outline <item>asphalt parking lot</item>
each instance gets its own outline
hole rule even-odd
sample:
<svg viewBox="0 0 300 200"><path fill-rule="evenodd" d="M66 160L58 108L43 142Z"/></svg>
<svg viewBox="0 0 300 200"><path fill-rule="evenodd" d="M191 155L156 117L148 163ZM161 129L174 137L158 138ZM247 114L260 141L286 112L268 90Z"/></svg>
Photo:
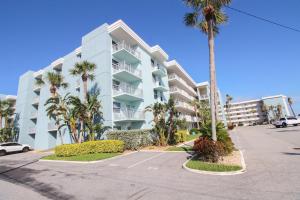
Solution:
<svg viewBox="0 0 300 200"><path fill-rule="evenodd" d="M182 164L190 155L184 152L180 153L168 152L139 152L93 164L81 164L46 162L37 162L38 158L44 155L32 152L5 156L0 158L0 199L46 199L130 199L240 199L300 199L300 150L296 150L300 145L300 127L291 127L283 129L276 129L266 126L240 127L231 134L237 146L243 150L248 172L240 175L230 176L217 176L197 174L182 169Z"/></svg>

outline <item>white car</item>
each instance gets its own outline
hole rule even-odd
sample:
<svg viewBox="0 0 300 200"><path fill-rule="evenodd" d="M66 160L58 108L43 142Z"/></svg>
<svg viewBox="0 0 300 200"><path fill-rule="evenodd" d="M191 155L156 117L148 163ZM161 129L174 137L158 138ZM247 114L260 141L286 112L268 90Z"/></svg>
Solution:
<svg viewBox="0 0 300 200"><path fill-rule="evenodd" d="M29 145L16 143L14 142L9 142L5 143L0 143L0 156L4 156L6 153L17 152L27 152L32 149L31 148Z"/></svg>
<svg viewBox="0 0 300 200"><path fill-rule="evenodd" d="M276 121L274 124L276 128L285 127L287 127L289 125L298 126L300 123L300 119L298 119L295 117L283 117L285 118L280 118L280 120Z"/></svg>

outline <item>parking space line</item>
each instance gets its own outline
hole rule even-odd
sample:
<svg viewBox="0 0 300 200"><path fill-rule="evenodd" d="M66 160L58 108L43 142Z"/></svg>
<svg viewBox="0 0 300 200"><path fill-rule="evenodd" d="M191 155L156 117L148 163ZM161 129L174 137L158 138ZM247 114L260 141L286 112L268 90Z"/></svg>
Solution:
<svg viewBox="0 0 300 200"><path fill-rule="evenodd" d="M163 153L158 154L144 160L138 162L134 164L129 166L128 168L132 168L143 163L153 159L162 155L166 153L165 152L161 152Z"/></svg>

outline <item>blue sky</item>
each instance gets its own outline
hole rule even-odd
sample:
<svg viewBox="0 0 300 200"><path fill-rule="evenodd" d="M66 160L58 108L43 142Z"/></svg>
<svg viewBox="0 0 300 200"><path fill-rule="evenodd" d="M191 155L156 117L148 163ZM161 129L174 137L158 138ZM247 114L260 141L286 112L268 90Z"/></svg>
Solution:
<svg viewBox="0 0 300 200"><path fill-rule="evenodd" d="M46 66L57 58L65 55L79 46L82 36L105 22L112 23L120 18L124 21L150 45L159 44L169 55L171 59L176 59L196 81L200 82L208 80L208 55L207 38L198 30L186 27L183 23L183 14L189 10L180 0L122 0L112 0L108 1L88 0L81 1L71 0L2 0L0 8L0 59L0 93L11 94L17 94L18 80L19 76L28 70L37 70ZM236 100L243 100L278 94L283 94L293 97L295 102L295 108L300 114L300 33L293 32L240 14L230 10L225 10L230 18L226 25L221 27L221 31L216 40L216 61L218 85L224 95L228 93ZM231 6L280 23L300 29L300 15L299 11L300 1L292 0L286 0L284 4L279 0L254 0L250 1L234 0Z"/></svg>

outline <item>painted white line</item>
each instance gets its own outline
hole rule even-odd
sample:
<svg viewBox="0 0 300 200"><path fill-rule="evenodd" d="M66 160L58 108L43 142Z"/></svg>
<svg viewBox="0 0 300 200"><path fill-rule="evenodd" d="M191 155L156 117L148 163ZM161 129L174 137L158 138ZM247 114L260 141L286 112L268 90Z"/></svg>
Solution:
<svg viewBox="0 0 300 200"><path fill-rule="evenodd" d="M128 168L132 168L143 163L153 159L162 155L166 153L165 152L161 152L163 153L158 154L144 160L138 162L134 164L129 166Z"/></svg>
<svg viewBox="0 0 300 200"><path fill-rule="evenodd" d="M242 169L237 171L229 172L215 172L199 170L189 168L185 165L193 158L194 158L194 156L189 159L183 163L185 164L182 165L183 169L184 169L191 172L200 174L211 175L219 175L224 176L233 175L237 175L242 174L246 172L246 166L242 151L240 149L239 151L241 155L241 161Z"/></svg>

